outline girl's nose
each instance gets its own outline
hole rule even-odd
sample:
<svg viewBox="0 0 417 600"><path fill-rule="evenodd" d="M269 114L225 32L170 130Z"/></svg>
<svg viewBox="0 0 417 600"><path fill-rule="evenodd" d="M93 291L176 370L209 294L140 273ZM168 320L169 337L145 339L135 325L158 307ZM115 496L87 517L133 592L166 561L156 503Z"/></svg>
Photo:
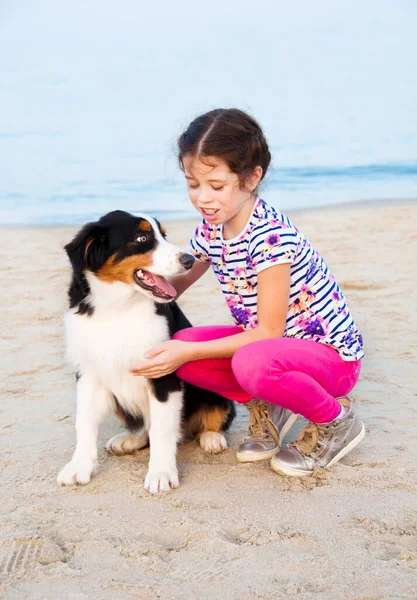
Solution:
<svg viewBox="0 0 417 600"><path fill-rule="evenodd" d="M201 204L209 204L211 201L212 200L210 195L208 191L200 191L199 195L198 196L198 202Z"/></svg>

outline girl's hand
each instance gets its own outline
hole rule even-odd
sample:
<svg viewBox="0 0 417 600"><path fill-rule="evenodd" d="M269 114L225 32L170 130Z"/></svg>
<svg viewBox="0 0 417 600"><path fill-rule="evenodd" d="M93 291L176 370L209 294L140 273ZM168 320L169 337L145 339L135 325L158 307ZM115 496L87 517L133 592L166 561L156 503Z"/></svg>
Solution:
<svg viewBox="0 0 417 600"><path fill-rule="evenodd" d="M177 370L182 365L191 359L191 348L192 344L189 342L184 342L177 340L170 340L159 345L149 351L145 355L146 361L133 368L129 371L135 375L150 378L159 378L169 374Z"/></svg>

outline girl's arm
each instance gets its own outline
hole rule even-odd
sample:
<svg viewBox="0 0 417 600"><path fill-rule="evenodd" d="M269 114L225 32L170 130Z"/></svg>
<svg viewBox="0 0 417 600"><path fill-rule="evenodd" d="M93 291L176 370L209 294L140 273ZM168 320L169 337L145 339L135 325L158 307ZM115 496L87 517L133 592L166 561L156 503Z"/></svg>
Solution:
<svg viewBox="0 0 417 600"><path fill-rule="evenodd" d="M142 375L151 378L157 378L172 372L184 363L195 360L209 358L230 358L240 347L256 341L270 338L281 337L284 332L288 309L290 284L290 264L286 263L267 268L258 274L258 326L254 329L232 336L211 341L197 342L186 342L174 340L161 344L146 354L147 361L132 370L135 375Z"/></svg>
<svg viewBox="0 0 417 600"><path fill-rule="evenodd" d="M177 292L176 299L181 295L203 275L210 267L210 262L202 262L196 260L193 265L191 269L184 274L177 275L169 278L169 281L173 286Z"/></svg>
<svg viewBox="0 0 417 600"><path fill-rule="evenodd" d="M271 338L282 337L284 332L288 309L290 282L290 264L286 263L267 268L258 275L258 326L254 329L221 339L204 342L192 343L193 347L190 351L194 356L187 360L194 360L206 358L230 358L240 347L256 341Z"/></svg>

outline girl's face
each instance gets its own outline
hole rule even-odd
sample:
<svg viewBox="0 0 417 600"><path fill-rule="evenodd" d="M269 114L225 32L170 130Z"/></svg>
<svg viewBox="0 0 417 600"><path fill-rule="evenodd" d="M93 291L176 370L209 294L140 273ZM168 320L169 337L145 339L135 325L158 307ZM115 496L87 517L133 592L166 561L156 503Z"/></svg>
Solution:
<svg viewBox="0 0 417 600"><path fill-rule="evenodd" d="M212 157L207 157L204 162L192 157L185 156L183 161L189 196L192 203L206 221L215 224L224 224L238 216L242 211L246 213L248 207L252 208L253 202L253 191L256 187L262 175L262 167L256 167L253 176L245 188L241 189L237 174L233 173L223 160Z"/></svg>

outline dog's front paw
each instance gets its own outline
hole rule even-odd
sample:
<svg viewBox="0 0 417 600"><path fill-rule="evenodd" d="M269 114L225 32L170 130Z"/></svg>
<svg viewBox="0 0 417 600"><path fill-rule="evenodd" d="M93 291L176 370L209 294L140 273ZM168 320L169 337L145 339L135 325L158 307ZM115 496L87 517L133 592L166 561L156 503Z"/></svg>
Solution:
<svg viewBox="0 0 417 600"><path fill-rule="evenodd" d="M226 439L223 434L216 432L209 431L203 432L200 436L200 445L205 452L210 453L216 454L221 452L227 449L228 445Z"/></svg>
<svg viewBox="0 0 417 600"><path fill-rule="evenodd" d="M155 470L149 469L145 479L144 487L146 491L153 495L162 492L169 492L171 489L179 487L179 479L177 469L168 470L164 471L160 470Z"/></svg>
<svg viewBox="0 0 417 600"><path fill-rule="evenodd" d="M57 478L58 485L64 485L87 484L90 482L92 473L93 473L97 463L95 460L87 459L73 458L61 471Z"/></svg>

